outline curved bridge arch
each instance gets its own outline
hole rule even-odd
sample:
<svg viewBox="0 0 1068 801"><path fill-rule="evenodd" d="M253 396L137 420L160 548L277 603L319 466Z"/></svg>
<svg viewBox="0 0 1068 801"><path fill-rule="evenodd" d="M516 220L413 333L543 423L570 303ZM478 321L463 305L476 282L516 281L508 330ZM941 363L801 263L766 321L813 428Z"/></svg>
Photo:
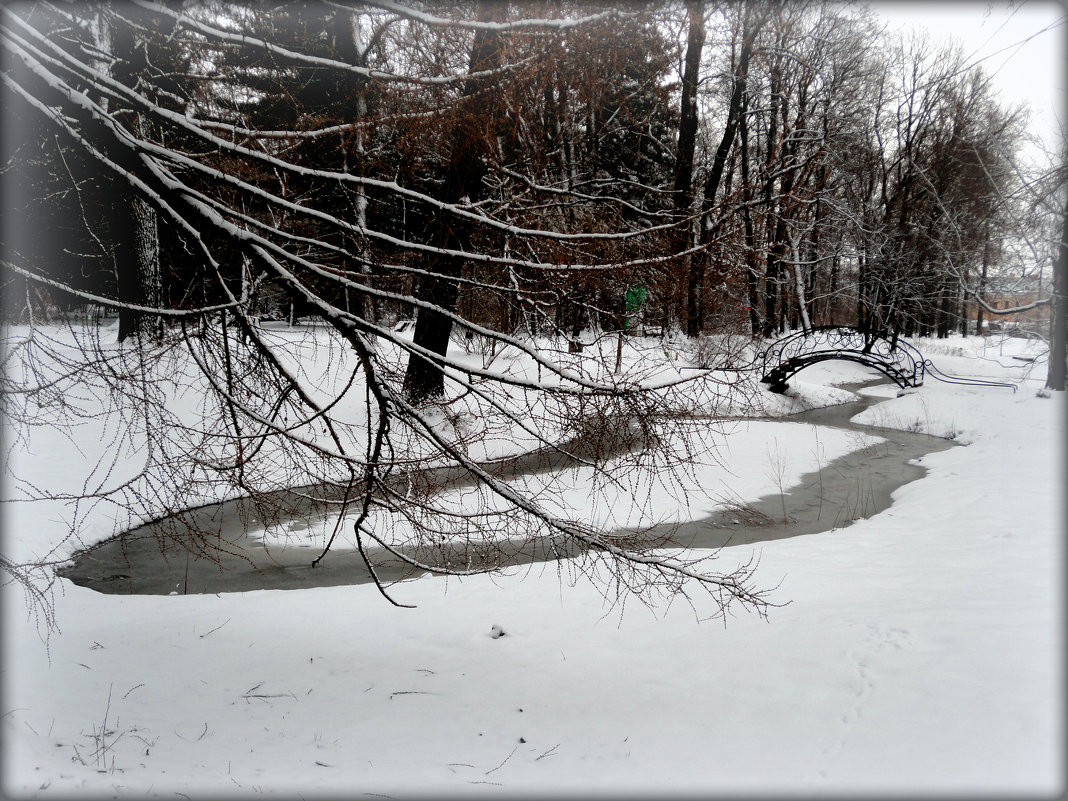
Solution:
<svg viewBox="0 0 1068 801"><path fill-rule="evenodd" d="M848 360L877 369L901 387L917 387L922 385L927 363L920 351L903 341L863 332L851 327L825 326L806 331L800 331L782 338L771 344L762 354L762 382L770 385L771 391L782 392L787 388L787 380L802 369L820 362L835 359Z"/></svg>

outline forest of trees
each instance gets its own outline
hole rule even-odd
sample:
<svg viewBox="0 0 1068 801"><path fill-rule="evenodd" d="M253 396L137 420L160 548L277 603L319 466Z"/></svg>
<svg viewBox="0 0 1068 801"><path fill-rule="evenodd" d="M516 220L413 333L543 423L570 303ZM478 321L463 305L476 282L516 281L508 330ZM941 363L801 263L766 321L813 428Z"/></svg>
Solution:
<svg viewBox="0 0 1068 801"><path fill-rule="evenodd" d="M3 120L2 276L6 319L25 321L92 307L119 314L119 341L193 343L205 373L220 375L219 418L251 451L250 429L270 431L286 408L333 423L259 332L263 319L319 319L351 346L372 388L380 419L419 419L421 405L444 397L450 339L476 337L527 351L572 392L619 397L620 387L569 372L531 347L532 335L560 335L579 353L590 334L626 330L640 312L643 329L692 337L727 332L770 338L787 330L834 323L905 336L975 333L987 285L1011 272L1048 299L1054 264L1063 264L1064 176L1059 166L1032 170L1016 158L1028 135L1026 111L1003 103L981 66L970 66L960 48L886 34L865 7L828 2L664 3L533 1L221 3L210 0L131 0L116 2L7 4L0 12ZM351 455L337 431L330 454L351 482L379 483L390 431L384 421L367 454ZM252 491L244 452L226 467L228 479ZM407 353L404 364L382 362L374 343L389 343ZM400 320L414 320L413 338L395 333ZM1063 352L1063 302L1054 314Z"/></svg>
<svg viewBox="0 0 1068 801"><path fill-rule="evenodd" d="M474 4L294 4L278 8L209 2L9 6L4 21L7 192L22 201L7 205L7 313L106 299L124 304L121 338L146 323L143 307L193 311L235 305L254 313L322 315L324 303L376 324L417 316L417 342L439 355L454 324L506 332L621 327L629 287L646 288L646 322L690 334L727 330L769 335L804 326L837 323L920 336L975 331L976 296L1020 240L1043 241L1032 260L1048 264L1058 229L1054 185L1038 205L1015 158L1027 133L1025 113L1002 102L980 67L968 67L960 49L881 34L875 17L861 8L818 2L607 6L488 1ZM408 371L413 393L439 391L430 356ZM37 278L28 297L18 278Z"/></svg>

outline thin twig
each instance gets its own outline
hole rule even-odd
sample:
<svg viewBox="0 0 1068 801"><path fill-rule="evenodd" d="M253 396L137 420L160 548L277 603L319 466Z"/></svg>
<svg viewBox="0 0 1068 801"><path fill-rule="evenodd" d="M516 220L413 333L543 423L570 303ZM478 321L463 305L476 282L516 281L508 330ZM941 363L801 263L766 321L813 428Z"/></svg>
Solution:
<svg viewBox="0 0 1068 801"><path fill-rule="evenodd" d="M500 763L500 764L488 771L486 771L484 775L489 775L502 767L511 758L518 749L518 745L513 748L512 752Z"/></svg>

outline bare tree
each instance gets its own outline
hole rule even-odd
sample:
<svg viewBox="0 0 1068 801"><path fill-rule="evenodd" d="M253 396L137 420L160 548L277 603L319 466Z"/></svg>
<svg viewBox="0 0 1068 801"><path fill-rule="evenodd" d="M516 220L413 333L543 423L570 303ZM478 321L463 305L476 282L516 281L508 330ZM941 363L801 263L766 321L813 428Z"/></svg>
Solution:
<svg viewBox="0 0 1068 801"><path fill-rule="evenodd" d="M731 77L727 116L720 139L710 166L703 190L701 224L699 239L703 252L692 261L687 276L687 333L693 336L700 333L704 325L700 297L700 288L704 282L710 242L715 238L717 222L714 210L729 155L732 151L737 133L741 125L750 63L756 38L770 11L764 8L753 9L746 4L740 23L740 37L736 57L732 46Z"/></svg>
<svg viewBox="0 0 1068 801"><path fill-rule="evenodd" d="M616 277L624 285L637 273L670 265L673 257L652 248L670 225L643 212L641 197L623 200L567 189L571 203L622 209L593 230L527 223L548 188L508 159L507 109L493 108L488 90L548 66L519 56L518 39L580 31L618 16L612 8L573 17L526 17L486 3L473 20L451 11L388 5L392 19L377 29L387 51L372 65L365 46L320 50L319 27L346 35L333 8L294 36L266 9L188 5L182 8L139 0L132 6L108 6L112 19L136 32L143 11L166 23L170 41L188 53L190 93L172 109L165 80L148 66L124 81L101 69L88 42L41 20L78 17L78 9L39 4L40 17L5 7L0 18L0 43L11 66L2 74L3 98L53 132L64 153L76 154L155 214L157 230L182 252L186 266L165 292L132 299L111 283L82 289L58 274L4 258L3 271L85 302L152 316L164 323L160 341L109 349L94 325L57 334L36 325L18 335L9 352L25 367L5 376L4 411L27 431L61 407L69 423L124 420L107 458L141 457L133 471L101 462L80 491L64 496L45 488L21 487L30 497L66 497L80 508L109 503L125 526L155 519L163 540L209 558L222 544L188 507L238 497L267 526L289 512L295 497L309 499L347 526L349 545L359 551L383 593L392 599L378 569L386 556L417 569L456 575L500 569L520 552L568 556L614 591L685 593L694 585L710 591L725 611L734 602L763 611L768 604L747 563L724 573L640 529L600 529L561 509L554 490L532 491L520 474L486 458L485 441L499 431L522 431L538 458L562 458L619 483L636 464L673 470L686 462L677 445L700 421L676 413L683 397L702 390L714 397L736 391L729 381L668 378L653 360L617 375L594 353L568 355L546 340L488 326L460 313L462 292L538 311L546 298L541 286L593 276ZM353 76L379 97L374 115L357 103L352 121L330 119L314 95L294 104L297 90L325 77ZM256 297L270 288L314 322L303 335L263 323ZM529 205L501 204L486 190L491 168L530 191ZM365 310L370 302L418 317L414 339ZM363 160L355 171L302 147L342 138L329 152ZM452 334L493 344L481 361L457 352ZM458 481L478 488L477 503L459 508L447 493ZM186 390L202 394L194 415L172 402ZM341 532L334 530L314 563L327 556ZM255 121L288 117L286 124L269 130ZM84 406L71 401L75 386L87 388ZM384 156L380 166L367 157L372 146ZM608 132L618 120L597 121Z"/></svg>

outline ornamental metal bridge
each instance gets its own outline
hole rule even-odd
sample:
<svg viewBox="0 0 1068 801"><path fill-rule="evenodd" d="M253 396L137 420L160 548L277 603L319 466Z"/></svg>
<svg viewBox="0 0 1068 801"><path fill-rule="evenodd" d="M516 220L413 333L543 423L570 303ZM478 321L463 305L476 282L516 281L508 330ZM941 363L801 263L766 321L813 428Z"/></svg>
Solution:
<svg viewBox="0 0 1068 801"><path fill-rule="evenodd" d="M787 389L789 377L814 364L833 359L853 361L880 371L902 388L921 386L926 375L947 383L1011 387L1015 393L1016 386L1009 383L952 376L941 371L915 347L901 340L897 336L863 332L856 328L840 326L822 326L788 335L774 342L761 353L762 382L768 384L770 390L781 393Z"/></svg>

